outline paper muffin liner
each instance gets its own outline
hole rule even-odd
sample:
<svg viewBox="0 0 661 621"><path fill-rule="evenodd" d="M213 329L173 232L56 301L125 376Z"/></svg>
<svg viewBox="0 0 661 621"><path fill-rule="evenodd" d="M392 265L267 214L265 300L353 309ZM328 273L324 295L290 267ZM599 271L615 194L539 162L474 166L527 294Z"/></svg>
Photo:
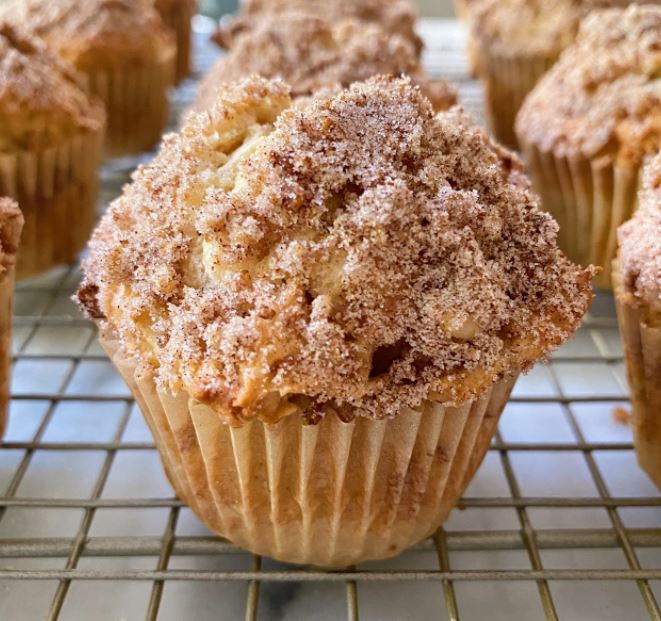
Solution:
<svg viewBox="0 0 661 621"><path fill-rule="evenodd" d="M514 128L517 113L527 95L541 78L556 61L557 56L531 55L520 54L514 55L499 54L493 50L483 49L477 41L473 41L469 38L468 48L469 54L469 62L476 70L484 85L485 110L489 127L496 138L508 147L517 148L518 144Z"/></svg>
<svg viewBox="0 0 661 621"><path fill-rule="evenodd" d="M639 463L661 490L661 326L650 326L645 322L646 311L625 289L618 270L618 260L613 267L613 280L619 327L623 342L627 372L633 408L633 420L634 442Z"/></svg>
<svg viewBox="0 0 661 621"><path fill-rule="evenodd" d="M7 416L9 403L12 342L11 338L12 332L12 308L15 277L15 267L12 263L0 277L0 443L4 435L7 424Z"/></svg>
<svg viewBox="0 0 661 621"><path fill-rule="evenodd" d="M603 289L611 289L612 262L617 250L617 228L631 217L637 205L637 191L639 186L640 170L638 166L626 167L615 165L611 158L604 157L589 159L579 155L563 156L541 150L534 144L526 142L524 135L519 137L522 151L535 188L542 198L543 208L554 216L559 225L559 245L571 260L582 265L594 264L603 267L603 272L593 280L597 286Z"/></svg>
<svg viewBox="0 0 661 621"><path fill-rule="evenodd" d="M39 274L58 265L72 262L85 245L93 229L98 191L98 168L100 164L103 134L102 130L84 133L60 145L40 151L28 151L0 154L0 196L9 196L17 201L23 213L25 221L16 267L16 277L20 279Z"/></svg>
<svg viewBox="0 0 661 621"><path fill-rule="evenodd" d="M191 66L191 56L192 32L191 21L195 12L193 3L189 2L174 2L171 7L165 8L158 8L161 17L168 28L173 31L175 35L177 48L175 74L175 83L178 83L190 74Z"/></svg>
<svg viewBox="0 0 661 621"><path fill-rule="evenodd" d="M329 415L316 425L305 425L300 415L290 415L272 426L255 420L237 428L226 425L215 411L183 394L173 397L158 388L152 371L124 355L113 340L101 337L101 342L132 391L151 430L169 478L178 496L216 533L253 552L288 562L340 568L367 560L392 556L434 532L445 520L482 461L517 377L510 377L498 382L482 397L454 408L428 401L418 410L405 409L393 420L379 421L362 418L347 423Z"/></svg>
<svg viewBox="0 0 661 621"><path fill-rule="evenodd" d="M159 62L130 67L123 67L111 72L99 72L87 75L90 92L102 99L106 107L108 117L106 134L105 151L108 156L117 157L151 150L159 141L168 122L169 109L168 90L174 84L176 49L174 44Z"/></svg>

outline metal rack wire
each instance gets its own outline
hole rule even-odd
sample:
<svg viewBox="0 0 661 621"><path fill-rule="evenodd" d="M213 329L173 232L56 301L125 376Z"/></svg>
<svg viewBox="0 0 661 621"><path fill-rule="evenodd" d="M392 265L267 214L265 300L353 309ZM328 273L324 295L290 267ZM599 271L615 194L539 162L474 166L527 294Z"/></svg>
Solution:
<svg viewBox="0 0 661 621"><path fill-rule="evenodd" d="M191 606L189 618L312 618L291 610L292 588L328 606L315 609L315 619L441 618L458 619L504 618L539 619L609 618L595 600L582 618L575 611L583 604L576 599L595 597L587 584L605 585L625 601L628 619L661 619L661 497L635 466L629 431L611 420L611 408L627 403L622 354L610 298L601 296L574 344L563 349L517 388L484 465L446 527L399 559L334 572L286 566L245 553L202 529L169 490L160 473L154 445L145 434L133 402L95 342L94 328L77 315L68 299L77 285L76 265L19 286L16 299L13 417L7 441L0 453L0 618L89 618L140 619L186 618L175 603L181 599ZM422 24L428 44L427 63L433 73L457 80L467 107L478 109L480 89L466 77L460 29L451 22ZM474 607L472 585L496 585L496 596L489 609ZM126 171L105 170L103 202L117 192ZM555 553L578 554L575 564L559 560ZM114 585L109 591L84 592L93 585ZM395 603L408 596L402 613ZM208 63L208 52L202 47L201 59ZM600 560L599 552L618 561ZM399 585L384 591L381 583ZM185 103L188 90L176 102ZM93 609L97 597L102 609Z"/></svg>

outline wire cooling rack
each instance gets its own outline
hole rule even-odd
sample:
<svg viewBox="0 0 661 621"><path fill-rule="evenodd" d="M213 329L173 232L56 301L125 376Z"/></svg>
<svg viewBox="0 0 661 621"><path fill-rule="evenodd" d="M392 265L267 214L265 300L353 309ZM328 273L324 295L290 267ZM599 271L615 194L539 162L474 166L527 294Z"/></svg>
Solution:
<svg viewBox="0 0 661 621"><path fill-rule="evenodd" d="M661 620L661 497L636 464L629 428L613 418L613 408L629 406L624 368L611 297L601 295L576 339L518 383L483 466L443 530L397 558L332 572L284 565L246 553L208 532L174 496L164 476L152 440L130 395L96 342L94 327L79 316L70 298L78 283L78 266L69 266L18 286L15 305L13 402L7 440L0 454L0 619L132 620L227 619L403 620L407 619L516 620L552 619L613 621ZM426 63L432 73L458 82L464 104L479 115L480 88L466 76L461 29L454 22L423 22L421 29L428 44ZM120 162L104 169L101 208L118 193L134 162ZM205 22L199 19L197 68L208 67L215 52L203 43ZM175 111L185 105L194 89L194 80L174 94Z"/></svg>

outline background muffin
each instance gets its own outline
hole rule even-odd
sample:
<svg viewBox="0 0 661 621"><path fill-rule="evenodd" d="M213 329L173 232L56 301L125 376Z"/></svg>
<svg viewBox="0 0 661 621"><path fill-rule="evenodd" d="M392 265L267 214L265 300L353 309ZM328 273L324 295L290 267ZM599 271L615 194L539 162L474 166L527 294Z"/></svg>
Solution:
<svg viewBox="0 0 661 621"><path fill-rule="evenodd" d="M555 63L562 51L574 42L582 18L595 8L610 6L626 6L629 2L622 0L481 0L471 4L471 9L467 16L470 27L468 47L471 63L484 85L487 117L491 128L498 139L509 146L517 147L514 125L516 114L526 96L545 72ZM658 0L651 0L648 4L659 4Z"/></svg>
<svg viewBox="0 0 661 621"><path fill-rule="evenodd" d="M457 109L435 115L429 101L408 80L380 78L357 84L337 96L315 98L303 109L294 108L285 84L255 78L220 90L215 105L205 113L191 116L180 135L170 135L153 163L137 172L134 182L112 206L92 239L79 300L101 328L102 341L143 407L175 489L212 529L253 550L288 561L344 566L366 559L392 555L438 528L483 458L516 376L573 333L590 301L590 273L570 263L555 246L556 224L539 209L517 159L494 144Z"/></svg>
<svg viewBox="0 0 661 621"><path fill-rule="evenodd" d="M661 84L657 78L661 69L661 7L633 5L626 9L609 9L593 12L583 23L576 42L540 82L526 100L517 118L517 134L536 187L542 196L544 205L560 223L560 246L576 261L604 266L605 271L598 281L601 286L610 286L610 266L615 254L617 227L631 216L635 208L641 165L646 154L656 154L661 146Z"/></svg>
<svg viewBox="0 0 661 621"><path fill-rule="evenodd" d="M177 46L176 77L176 81L179 82L190 74L192 36L191 21L197 9L197 0L155 0L155 4L156 8L167 27L175 33Z"/></svg>
<svg viewBox="0 0 661 621"><path fill-rule="evenodd" d="M11 334L12 322L12 306L15 275L16 255L20 239L23 223L23 217L20 210L15 202L6 198L0 198L0 443L3 437L6 426L9 400L11 358L12 346Z"/></svg>
<svg viewBox="0 0 661 621"><path fill-rule="evenodd" d="M224 84L254 75L270 78L281 78L291 86L293 95L297 97L309 95L322 88L338 88L381 74L410 74L431 99L436 110L446 109L456 102L456 91L444 81L430 81L419 63L416 51L407 38L386 31L377 23L367 24L353 20L345 20L335 23L301 12L291 12L278 15L265 15L256 26L240 35L227 55L222 57L202 81L195 109L202 110L214 104L218 89Z"/></svg>
<svg viewBox="0 0 661 621"><path fill-rule="evenodd" d="M88 88L105 102L108 115L106 150L109 155L121 155L147 150L157 143L167 122L168 110L167 90L173 84L176 48L173 36L166 29L159 15L149 3L129 0L17 0L5 6L0 14L0 19L27 29L42 39L63 58L87 76Z"/></svg>
<svg viewBox="0 0 661 621"><path fill-rule="evenodd" d="M624 344L628 375L633 400L635 444L640 464L661 489L661 154L655 157L645 170L643 188L639 195L639 207L633 218L619 229L619 257L615 264L613 274L618 316Z"/></svg>
<svg viewBox="0 0 661 621"><path fill-rule="evenodd" d="M224 48L231 47L237 35L258 25L262 19L290 11L303 11L314 17L324 17L332 23L352 18L369 23L377 23L390 33L400 35L408 39L419 54L423 48L422 41L415 31L415 25L417 14L413 4L407 0L336 0L329 2L322 0L247 0L241 4L241 9L237 15L225 18L215 36L216 42Z"/></svg>
<svg viewBox="0 0 661 621"><path fill-rule="evenodd" d="M23 238L17 266L18 278L39 273L59 264L72 261L85 244L93 227L98 186L97 169L100 163L105 116L102 102L86 93L81 86L82 77L41 42L19 33L7 24L0 24L0 196L11 196L20 203L25 219Z"/></svg>

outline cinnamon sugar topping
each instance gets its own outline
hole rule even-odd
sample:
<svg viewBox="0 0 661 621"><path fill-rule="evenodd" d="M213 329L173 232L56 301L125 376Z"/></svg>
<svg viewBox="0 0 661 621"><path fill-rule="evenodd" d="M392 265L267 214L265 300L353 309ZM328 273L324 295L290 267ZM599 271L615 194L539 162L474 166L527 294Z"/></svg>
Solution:
<svg viewBox="0 0 661 621"><path fill-rule="evenodd" d="M239 35L257 26L262 20L291 11L304 12L312 17L322 16L334 23L348 19L356 19L362 22L378 24L391 34L397 34L407 39L414 47L418 56L423 48L422 41L415 32L416 12L410 0L333 0L329 2L325 0L247 0L242 3L238 14L222 21L221 26L214 38L221 47L230 48L236 41Z"/></svg>
<svg viewBox="0 0 661 621"><path fill-rule="evenodd" d="M8 198L4 198L0 197L0 278L4 277L4 273L15 263L16 255L24 222L23 215L16 202Z"/></svg>
<svg viewBox="0 0 661 621"><path fill-rule="evenodd" d="M517 157L496 145L457 108L434 116L429 102L409 80L379 77L328 98L316 98L304 109L293 108L284 83L254 78L225 88L210 111L190 117L180 135L169 135L153 163L141 169L104 218L92 240L79 300L125 352L152 366L165 390L184 390L231 422L257 417L270 422L299 411L313 421L331 411L343 416L389 417L430 397L448 404L479 395L500 377L527 368L573 333L590 302L590 271L571 264L556 247L557 224L540 210Z"/></svg>
<svg viewBox="0 0 661 621"><path fill-rule="evenodd" d="M254 74L269 78L281 78L291 85L293 96L305 96L323 88L340 88L379 74L410 74L430 98L436 109L446 109L456 102L456 93L450 85L442 81L431 83L419 63L416 51L409 40L397 34L391 34L377 23L366 24L353 20L345 20L335 25L325 19L300 12L291 12L283 14L266 14L255 27L240 36L228 54L222 57L202 81L196 108L201 111L213 103L216 91L224 84L244 78Z"/></svg>
<svg viewBox="0 0 661 621"><path fill-rule="evenodd" d="M638 166L646 154L657 153L661 144L661 6L632 6L626 9L610 9L594 11L583 21L576 43L565 51L555 65L540 81L524 103L517 118L517 132L522 140L536 144L543 151L551 150L557 155L581 154L592 159L602 155L616 160L619 165Z"/></svg>
<svg viewBox="0 0 661 621"><path fill-rule="evenodd" d="M81 85L81 76L49 50L43 43L20 32L8 25L0 23L0 151L7 151L44 149L85 131L98 131L105 121L105 112L101 102L85 93Z"/></svg>
<svg viewBox="0 0 661 621"><path fill-rule="evenodd" d="M657 319L661 325L661 153L650 161L644 170L643 188L639 195L639 206L632 219L621 226L618 232L620 249L620 258L624 275L623 282L636 298L649 306L650 314L658 315Z"/></svg>

